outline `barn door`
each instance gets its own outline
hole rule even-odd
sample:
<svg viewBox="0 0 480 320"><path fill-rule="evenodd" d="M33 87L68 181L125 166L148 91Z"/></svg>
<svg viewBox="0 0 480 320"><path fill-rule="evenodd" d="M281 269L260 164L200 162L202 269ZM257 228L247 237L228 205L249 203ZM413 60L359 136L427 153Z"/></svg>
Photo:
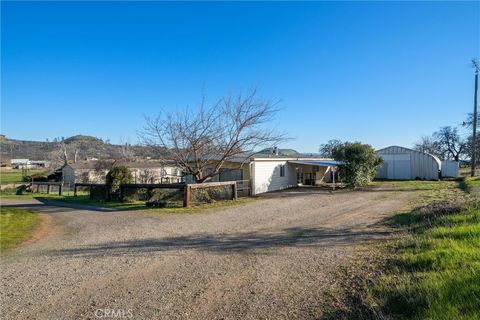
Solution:
<svg viewBox="0 0 480 320"><path fill-rule="evenodd" d="M398 154L394 156L393 175L394 179L403 180L411 179L411 165L410 154Z"/></svg>

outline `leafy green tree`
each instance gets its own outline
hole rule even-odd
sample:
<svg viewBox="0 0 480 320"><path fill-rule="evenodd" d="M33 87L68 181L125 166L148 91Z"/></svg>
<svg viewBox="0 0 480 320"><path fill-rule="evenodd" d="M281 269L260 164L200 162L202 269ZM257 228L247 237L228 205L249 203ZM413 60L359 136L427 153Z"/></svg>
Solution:
<svg viewBox="0 0 480 320"><path fill-rule="evenodd" d="M377 156L374 149L370 145L357 142L352 143L347 142L335 148L332 153L335 159L344 163L340 167L344 180L348 186L355 188L365 186L369 184L375 176L378 168L382 164L383 160Z"/></svg>
<svg viewBox="0 0 480 320"><path fill-rule="evenodd" d="M133 177L131 173L126 166L118 166L114 167L107 173L106 178L107 196L107 200L112 200L113 197L118 197L120 189L121 184L133 183ZM119 199L122 200L124 199Z"/></svg>

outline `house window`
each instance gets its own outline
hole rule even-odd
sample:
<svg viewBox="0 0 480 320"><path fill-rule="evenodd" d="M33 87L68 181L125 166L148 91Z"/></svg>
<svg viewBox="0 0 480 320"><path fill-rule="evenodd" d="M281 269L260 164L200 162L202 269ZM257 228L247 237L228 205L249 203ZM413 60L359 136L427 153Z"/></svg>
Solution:
<svg viewBox="0 0 480 320"><path fill-rule="evenodd" d="M227 168L221 168L219 171L219 180L220 182L229 181L239 181L243 180L243 169Z"/></svg>
<svg viewBox="0 0 480 320"><path fill-rule="evenodd" d="M280 177L284 177L285 175L285 165L280 165Z"/></svg>

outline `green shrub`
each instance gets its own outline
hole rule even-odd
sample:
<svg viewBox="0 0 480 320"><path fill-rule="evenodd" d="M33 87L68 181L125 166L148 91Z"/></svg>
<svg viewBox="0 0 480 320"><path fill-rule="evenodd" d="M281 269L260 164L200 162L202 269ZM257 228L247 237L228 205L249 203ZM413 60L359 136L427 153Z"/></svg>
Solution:
<svg viewBox="0 0 480 320"><path fill-rule="evenodd" d="M90 198L92 199L101 200L105 200L106 198L106 186L104 185L100 185L102 186L92 186L90 190Z"/></svg>
<svg viewBox="0 0 480 320"><path fill-rule="evenodd" d="M35 173L31 175L26 175L22 177L23 182L33 182L31 181L40 182L48 182L48 178L46 174L44 173Z"/></svg>
<svg viewBox="0 0 480 320"><path fill-rule="evenodd" d="M211 198L209 193L207 189L205 188L196 188L192 190L191 197L191 201L195 203L211 203L215 201Z"/></svg>
<svg viewBox="0 0 480 320"><path fill-rule="evenodd" d="M124 189L124 191L121 199L119 199L123 202L136 202L134 201L138 200L138 189Z"/></svg>
<svg viewBox="0 0 480 320"><path fill-rule="evenodd" d="M192 190L191 199L192 203L212 203L218 201L224 200L228 200L232 199L232 193L231 186L230 185L226 186L221 186L202 188L196 188Z"/></svg>
<svg viewBox="0 0 480 320"><path fill-rule="evenodd" d="M133 177L131 173L126 166L117 166L119 167L114 167L107 173L106 177L106 181L107 195L106 200L110 201L111 200L119 200L123 201L124 199L120 199L120 185L123 184L133 183ZM125 199L133 195L136 191L132 189L131 191L127 191L125 195L124 194Z"/></svg>
<svg viewBox="0 0 480 320"><path fill-rule="evenodd" d="M163 189L154 189L150 191L149 197L146 203L147 207L167 207L169 202L172 203L181 203L183 200L183 190Z"/></svg>
<svg viewBox="0 0 480 320"><path fill-rule="evenodd" d="M368 185L372 181L376 174L378 166L384 163L382 159L377 157L374 149L369 144L362 144L358 142L352 143L346 142L332 151L335 159L344 163L340 167L340 171L343 178L347 185L354 188Z"/></svg>

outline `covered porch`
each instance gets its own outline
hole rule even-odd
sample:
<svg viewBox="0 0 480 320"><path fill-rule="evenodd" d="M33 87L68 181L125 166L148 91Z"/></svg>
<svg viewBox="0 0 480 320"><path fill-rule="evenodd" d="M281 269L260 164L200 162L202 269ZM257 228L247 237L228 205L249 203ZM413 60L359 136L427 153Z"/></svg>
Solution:
<svg viewBox="0 0 480 320"><path fill-rule="evenodd" d="M341 162L332 160L289 160L288 163L292 170L295 170L296 174L296 182L298 186L315 186L338 182L338 171L337 169Z"/></svg>

